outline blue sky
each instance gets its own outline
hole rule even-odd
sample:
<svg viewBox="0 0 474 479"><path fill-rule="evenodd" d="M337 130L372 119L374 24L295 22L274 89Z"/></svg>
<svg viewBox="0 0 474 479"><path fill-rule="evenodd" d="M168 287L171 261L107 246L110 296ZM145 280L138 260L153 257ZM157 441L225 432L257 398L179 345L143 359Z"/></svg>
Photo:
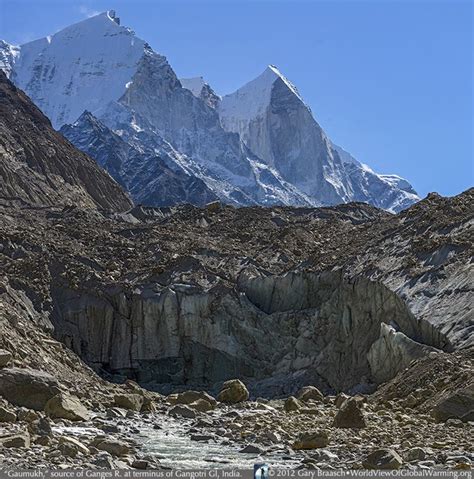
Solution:
<svg viewBox="0 0 474 479"><path fill-rule="evenodd" d="M400 174L408 179L422 196L431 191L453 196L474 184L473 96L473 3L469 1L356 1L264 0L260 1L140 0L75 1L69 0L0 0L0 37L12 43L20 43L47 35L97 12L115 8L124 25L131 27L156 50L167 56L179 77L203 75L219 94L229 93L261 73L269 63L275 64L296 86L331 139L379 172Z"/></svg>

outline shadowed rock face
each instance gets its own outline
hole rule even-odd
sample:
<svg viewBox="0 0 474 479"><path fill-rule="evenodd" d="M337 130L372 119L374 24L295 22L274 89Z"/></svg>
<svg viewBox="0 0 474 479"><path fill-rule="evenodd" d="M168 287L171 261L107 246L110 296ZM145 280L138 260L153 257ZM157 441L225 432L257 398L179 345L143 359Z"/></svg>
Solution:
<svg viewBox="0 0 474 479"><path fill-rule="evenodd" d="M168 206L184 203L189 203L202 206L212 201L217 200L217 196L209 189L203 181L187 172L175 162L176 154L171 148L167 149L163 147L159 156L155 148L137 147L125 141L93 116L90 112L86 112L72 125L64 125L61 129L61 133L76 146L96 160L99 165L107 170L117 182L121 184L130 194L136 204Z"/></svg>
<svg viewBox="0 0 474 479"><path fill-rule="evenodd" d="M423 356L424 347L415 340L424 341L419 323L395 294L382 285L363 279L347 282L339 272L320 274L303 273L242 280L237 290L217 293L197 291L186 285L174 285L158 293L146 288L131 296L119 292L107 298L84 296L76 298L64 292L58 298L56 334L88 363L113 373L131 375L142 382L208 385L238 376L259 381L277 377L271 385L273 391L286 392L289 383L294 389L299 385L298 378L312 373L327 390L353 390L361 384L377 383L388 367L393 375L406 364L403 360L388 364L369 363L368 353L379 339L382 323L391 323L412 339L411 346Z"/></svg>
<svg viewBox="0 0 474 479"><path fill-rule="evenodd" d="M17 89L0 70L0 200L8 204L33 205L72 205L122 211L130 208L131 202L117 183L89 157L78 150L53 129L49 121L21 90Z"/></svg>

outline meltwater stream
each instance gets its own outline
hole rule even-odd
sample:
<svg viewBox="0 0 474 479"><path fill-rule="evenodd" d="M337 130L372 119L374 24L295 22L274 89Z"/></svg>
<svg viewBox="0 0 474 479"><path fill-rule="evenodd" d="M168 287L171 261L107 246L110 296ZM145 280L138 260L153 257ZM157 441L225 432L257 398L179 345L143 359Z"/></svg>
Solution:
<svg viewBox="0 0 474 479"><path fill-rule="evenodd" d="M163 418L160 429L155 429L147 423L140 428L140 433L134 438L142 447L142 452L154 455L163 466L172 468L195 469L220 468L239 468L252 469L254 464L264 462L268 465L282 467L294 467L297 463L296 458L284 460L282 453L270 452L262 456L257 454L243 453L238 452L245 446L241 444L221 444L225 438L217 437L206 442L191 440L190 434L186 432L186 426L183 427L183 422L168 416Z"/></svg>
<svg viewBox="0 0 474 479"><path fill-rule="evenodd" d="M282 468L293 468L299 463L297 454L293 457L286 455L282 449L267 452L263 455L239 452L245 445L240 443L226 443L224 438L217 435L208 441L199 441L191 440L191 433L189 432L192 422L185 419L179 419L166 415L159 414L155 415L156 421L147 422L131 418L124 419L119 421L121 432L124 436L133 440L139 447L140 454L154 456L165 467L175 469L198 469L221 468L230 469L235 468L252 469L254 464L263 462L271 466ZM53 426L54 434L72 436L87 441L98 435L104 435L104 431L90 423L77 426ZM160 428L155 428L157 423Z"/></svg>

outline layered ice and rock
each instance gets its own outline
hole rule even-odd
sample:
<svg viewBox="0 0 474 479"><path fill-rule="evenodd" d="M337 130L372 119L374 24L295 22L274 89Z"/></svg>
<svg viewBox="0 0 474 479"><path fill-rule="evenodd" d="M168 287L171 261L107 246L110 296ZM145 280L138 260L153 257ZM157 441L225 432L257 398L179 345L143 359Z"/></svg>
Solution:
<svg viewBox="0 0 474 479"><path fill-rule="evenodd" d="M74 124L74 128L66 128L69 139L97 160L114 175L122 168L122 181L137 201L146 200L157 206L171 202L202 201L207 195L235 205L271 205L276 204L309 206L328 205L352 201L363 201L393 211L398 211L419 199L407 181L394 175L378 175L332 143L316 121L295 87L276 67L270 66L257 78L230 95L219 97L202 77L179 80L165 57L155 52L131 30L121 25L114 11L108 11L68 27L51 36L16 47L0 42L0 66L18 87L24 90L51 120L55 129ZM89 111L93 118L128 145L113 161L104 161L111 136L105 135L91 136L90 122L75 123L84 111ZM167 191L168 199L157 193L157 186L168 180L170 171L179 172L179 178ZM200 186L198 196L183 192L191 175ZM125 150L139 152L132 163L122 155ZM122 158L123 164L117 165L117 158ZM136 168L141 174L131 174Z"/></svg>

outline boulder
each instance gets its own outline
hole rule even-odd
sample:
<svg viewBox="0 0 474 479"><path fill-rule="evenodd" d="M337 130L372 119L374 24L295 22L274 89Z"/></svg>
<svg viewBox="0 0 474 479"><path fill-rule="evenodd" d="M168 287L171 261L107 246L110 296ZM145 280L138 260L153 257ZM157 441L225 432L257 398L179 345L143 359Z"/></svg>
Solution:
<svg viewBox="0 0 474 479"><path fill-rule="evenodd" d="M51 437L47 436L37 436L34 441L34 444L46 447L50 446L51 442Z"/></svg>
<svg viewBox="0 0 474 479"><path fill-rule="evenodd" d="M134 469L145 470L149 469L149 461L141 459L135 459L132 463L131 465Z"/></svg>
<svg viewBox="0 0 474 479"><path fill-rule="evenodd" d="M101 451L91 459L91 464L95 465L101 468L108 469L113 469L115 466L114 461L112 457L109 453L105 451Z"/></svg>
<svg viewBox="0 0 474 479"><path fill-rule="evenodd" d="M321 448L325 447L329 444L330 440L328 433L324 430L316 430L308 432L301 433L296 440L293 445L293 449L298 450L303 450Z"/></svg>
<svg viewBox="0 0 474 479"><path fill-rule="evenodd" d="M367 469L381 469L388 470L399 469L403 463L402 459L394 450L390 449L380 449L375 451L374 451L367 456L363 462L363 467Z"/></svg>
<svg viewBox="0 0 474 479"><path fill-rule="evenodd" d="M408 461L421 461L425 459L426 457L426 452L424 448L419 447L415 447L407 451L405 459Z"/></svg>
<svg viewBox="0 0 474 479"><path fill-rule="evenodd" d="M222 388L217 398L221 402L232 404L248 400L249 396L249 393L244 383L237 379L227 381L223 384Z"/></svg>
<svg viewBox="0 0 474 479"><path fill-rule="evenodd" d="M42 411L48 401L60 392L59 385L56 379L52 376L44 372L27 368L18 368L17 367L0 369L0 395L16 406L23 406L27 408Z"/></svg>
<svg viewBox="0 0 474 479"><path fill-rule="evenodd" d="M12 358L12 354L8 351L1 349L0 350L0 368L2 368L8 365Z"/></svg>
<svg viewBox="0 0 474 479"><path fill-rule="evenodd" d="M189 407L197 411L202 412L207 412L212 410L215 409L215 405L214 405L203 399L199 399L187 405L189 406Z"/></svg>
<svg viewBox="0 0 474 479"><path fill-rule="evenodd" d="M211 434L192 434L190 437L191 441L203 442L207 442L216 438L216 436Z"/></svg>
<svg viewBox="0 0 474 479"><path fill-rule="evenodd" d="M65 436L61 436L59 440L59 449L63 455L70 457L76 457L79 452L85 455L89 455L90 451L86 446L76 439L71 437Z"/></svg>
<svg viewBox="0 0 474 479"><path fill-rule="evenodd" d="M304 402L311 400L318 401L323 401L324 397L322 393L321 393L319 389L313 386L305 386L299 390L296 396L297 399Z"/></svg>
<svg viewBox="0 0 474 479"><path fill-rule="evenodd" d="M102 451L108 452L110 454L114 456L121 456L129 454L133 449L127 442L119 440L113 439L103 439L99 440L94 440L92 444L98 449Z"/></svg>
<svg viewBox="0 0 474 479"><path fill-rule="evenodd" d="M116 394L114 398L115 405L122 408L134 411L140 411L144 403L144 399L142 395L136 394Z"/></svg>
<svg viewBox="0 0 474 479"><path fill-rule="evenodd" d="M36 422L34 422L32 426L35 433L39 435L46 436L52 436L53 433L49 418L41 418Z"/></svg>
<svg viewBox="0 0 474 479"><path fill-rule="evenodd" d="M82 404L78 398L61 392L49 400L46 404L44 410L47 415L52 418L56 418L67 419L73 421L87 421L89 418L89 413L86 407Z"/></svg>
<svg viewBox="0 0 474 479"><path fill-rule="evenodd" d="M359 401L354 398L349 398L351 399L346 400L337 413L335 417L333 422L333 426L339 428L362 428L366 427L366 423L364 415Z"/></svg>
<svg viewBox="0 0 474 479"><path fill-rule="evenodd" d="M450 394L442 399L435 405L431 411L431 415L438 421L443 422L449 419L459 419L464 422L474 421L474 385L473 385Z"/></svg>
<svg viewBox="0 0 474 479"><path fill-rule="evenodd" d="M8 448L30 448L30 436L28 432L24 431L19 433L0 436L0 446Z"/></svg>
<svg viewBox="0 0 474 479"><path fill-rule="evenodd" d="M247 444L243 449L239 450L239 453L250 454L261 454L265 453L265 450L259 446L255 444Z"/></svg>
<svg viewBox="0 0 474 479"><path fill-rule="evenodd" d="M186 405L177 405L173 407L168 411L168 415L175 416L180 416L185 418L194 419L196 416L196 412L188 406Z"/></svg>
<svg viewBox="0 0 474 479"><path fill-rule="evenodd" d="M22 407L18 409L17 417L18 415L18 420L21 421L31 423L40 419L40 416L38 412Z"/></svg>
<svg viewBox="0 0 474 479"><path fill-rule="evenodd" d="M303 407L299 400L292 396L291 396L285 400L284 406L284 410L287 412L294 412L299 410Z"/></svg>
<svg viewBox="0 0 474 479"><path fill-rule="evenodd" d="M0 422L14 422L18 419L16 413L6 408L0 406Z"/></svg>
<svg viewBox="0 0 474 479"><path fill-rule="evenodd" d="M204 400L213 406L217 405L216 399L207 393L203 391L196 391L191 390L181 393L177 394L168 396L167 401L173 404L185 404L187 405L195 402L199 400Z"/></svg>
<svg viewBox="0 0 474 479"><path fill-rule="evenodd" d="M116 419L121 419L126 417L126 412L122 409L116 407L112 407L112 408L107 409L106 416L107 418Z"/></svg>

